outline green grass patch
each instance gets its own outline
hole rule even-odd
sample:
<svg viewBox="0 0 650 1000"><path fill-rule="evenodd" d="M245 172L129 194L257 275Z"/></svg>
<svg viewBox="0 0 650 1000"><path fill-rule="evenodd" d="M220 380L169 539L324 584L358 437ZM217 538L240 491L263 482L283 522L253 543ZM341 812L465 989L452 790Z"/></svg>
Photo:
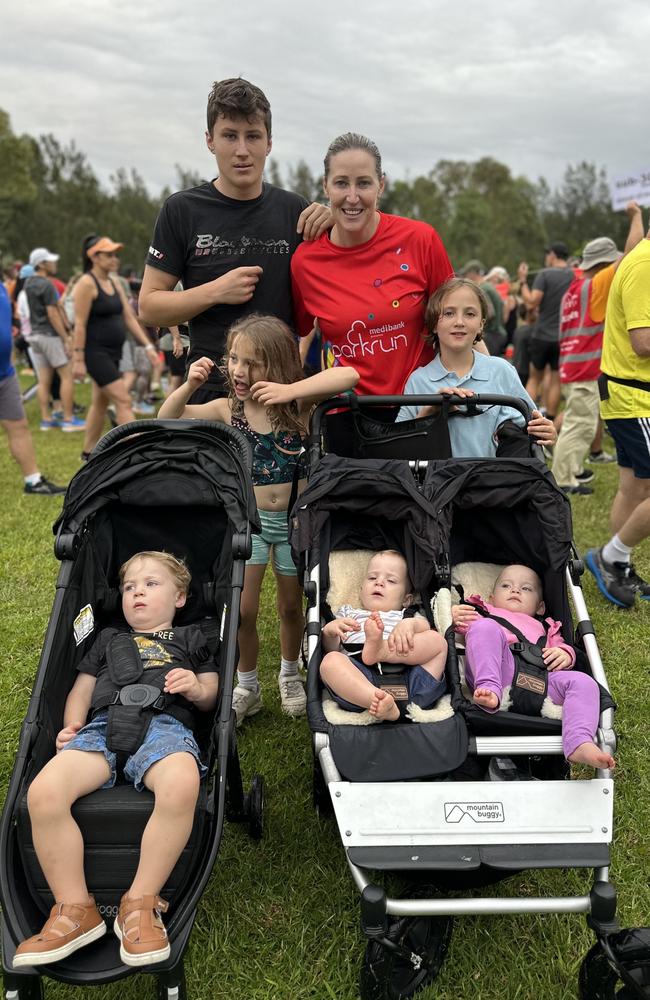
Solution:
<svg viewBox="0 0 650 1000"><path fill-rule="evenodd" d="M267 777L266 835L258 845L249 839L245 829L227 823L214 872L201 902L186 959L189 996L194 1000L354 1000L358 995L357 980L365 942L359 928L358 895L347 870L336 824L316 816L311 803L311 743L307 723L281 715L276 678L279 662L273 583L267 578L262 602L260 667L265 710L243 726L238 744L246 783L256 771ZM605 602L587 573L583 584L608 678L619 707L615 810L616 820L611 874L619 893L619 916L624 925L646 924L649 918L650 747L648 737L648 643L650 635L650 601L627 613ZM61 499L23 495L20 473L4 447L0 453L1 545L2 552L0 638L3 668L0 677L0 780L6 789L52 603L58 564L53 554L52 524L61 507ZM422 1000L456 1000L467 995L482 1000L573 1000L578 968L593 939L582 916L552 916L466 917L457 919L449 957L435 986L421 993ZM607 538L609 510L618 480L615 466L595 466L594 496L574 498L575 541L580 551ZM79 466L82 434L39 433L35 400L27 407L41 468L53 480L65 483ZM558 895L588 892L589 880L572 871L526 873L491 889L495 894ZM138 975L101 990L107 1000L134 1000L155 994L149 977ZM48 982L45 990L51 1000L97 997L97 991ZM650 577L650 544L646 541L635 554L640 575ZM78 398L87 402L88 388L83 387Z"/></svg>

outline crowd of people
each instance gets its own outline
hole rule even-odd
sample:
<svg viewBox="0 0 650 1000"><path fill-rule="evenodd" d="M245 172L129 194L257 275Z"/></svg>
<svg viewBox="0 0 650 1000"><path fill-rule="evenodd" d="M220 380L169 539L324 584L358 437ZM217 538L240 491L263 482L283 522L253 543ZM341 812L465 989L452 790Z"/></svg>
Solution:
<svg viewBox="0 0 650 1000"><path fill-rule="evenodd" d="M237 682L232 700L238 723L262 710L256 625L263 577L270 560L276 577L281 660L278 681L283 710L294 717L305 713L306 695L298 664L303 630L302 595L287 543L287 512L291 482L300 478L301 453L310 407L318 400L346 390L379 395L504 393L522 399L531 410L528 422L512 407L491 407L472 420L451 422L454 455L494 456L503 424L517 422L546 450L558 486L570 496L591 496L589 464L616 461L620 475L607 542L587 552L586 562L605 598L624 609L650 597L650 586L634 569L631 552L650 535L650 231L644 236L642 209L629 204L630 231L622 253L607 236L594 233L575 260L561 240L543 247L543 266L535 273L522 261L513 280L504 267L470 259L456 273L433 226L380 211L384 179L379 148L367 137L349 131L332 140L324 156L324 206L264 182L264 168L272 143L271 108L262 90L240 78L216 82L208 99L206 145L216 161L217 178L168 198L156 222L137 300L118 274L120 244L104 234L84 239L82 271L65 291L55 286L57 255L38 247L0 295L0 416L12 454L24 473L26 494L63 492L39 472L11 357L12 323L17 324L37 376L41 431L84 431L84 461L104 431L109 412L117 425L130 421L138 411L133 394L146 355L154 385L160 381L162 347L172 382L158 413L164 418L207 417L233 425L249 438L254 452L253 481L262 527L246 569L242 601ZM418 619L403 617L410 589L401 555L389 551L371 561L360 608L344 608L324 633L323 679L343 706L365 707L380 720L397 718L395 704L368 679L364 667L382 657L409 664L426 705L443 687L444 650ZM571 652L556 630L544 651L556 700L567 705L566 756L607 768L614 762L594 746L597 695L578 689ZM475 703L489 712L497 707L511 668L510 631L495 632L504 656L489 667L473 614L457 612L456 628L479 635L470 672ZM165 927L155 918L157 950L145 951L123 929L161 908L159 870L125 897L119 919L125 955L136 954L135 965L158 960ZM507 617L515 591L522 619L543 613L541 586L526 567L509 567L506 582L496 580L494 606ZM61 900L86 907L91 935L98 922L78 870L65 873L53 861L48 878ZM74 411L74 380L91 380L91 403L84 422ZM74 747L85 711L66 712L68 727L60 749ZM320 344L321 369L306 378L302 365L312 344ZM51 959L51 951L26 942L26 965ZM428 408L403 406L390 420L427 417ZM177 602L171 601L155 620L157 628L169 629ZM602 419L613 439L615 459L602 448ZM347 634L355 633L361 649L351 658L344 649ZM110 776L103 762L88 780L94 788ZM187 687L204 707L203 680ZM51 779L44 771L32 805ZM576 696L590 705L571 715ZM72 938L71 951L90 939ZM172 580L169 596L184 593Z"/></svg>

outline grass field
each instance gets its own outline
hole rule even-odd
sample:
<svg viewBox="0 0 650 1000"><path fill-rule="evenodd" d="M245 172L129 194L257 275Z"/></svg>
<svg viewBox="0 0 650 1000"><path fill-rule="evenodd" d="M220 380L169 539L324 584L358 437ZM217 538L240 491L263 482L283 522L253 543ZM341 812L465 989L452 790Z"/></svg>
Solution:
<svg viewBox="0 0 650 1000"><path fill-rule="evenodd" d="M348 873L335 822L318 818L311 805L311 747L307 723L281 716L276 679L279 656L272 584L267 580L260 625L262 637L261 672L266 710L243 726L238 743L246 782L258 770L267 777L266 833L260 844L251 842L244 828L226 825L218 860L198 913L186 961L189 997L193 1000L355 1000L364 940L359 929L358 897ZM609 680L619 706L615 812L616 820L611 875L619 891L619 917L624 926L650 923L650 747L648 738L650 601L630 612L620 611L602 599L588 573L583 585ZM1 549L2 555L0 637L3 664L0 679L1 782L6 789L52 603L58 564L53 554L52 524L61 507L61 498L24 497L19 471L4 448L0 449ZM449 956L436 985L418 995L423 999L456 1000L570 1000L577 996L577 970L593 939L581 916L458 918ZM606 538L608 513L615 490L616 468L597 466L594 496L574 499L575 539L580 550ZM38 432L35 401L27 405L42 470L56 482L66 482L77 469L82 435ZM500 894L560 895L588 891L589 881L558 871L519 876L493 890ZM150 977L139 975L101 990L76 989L48 981L45 996L54 999L94 997L128 1000L155 995ZM637 551L638 572L650 577L650 541Z"/></svg>

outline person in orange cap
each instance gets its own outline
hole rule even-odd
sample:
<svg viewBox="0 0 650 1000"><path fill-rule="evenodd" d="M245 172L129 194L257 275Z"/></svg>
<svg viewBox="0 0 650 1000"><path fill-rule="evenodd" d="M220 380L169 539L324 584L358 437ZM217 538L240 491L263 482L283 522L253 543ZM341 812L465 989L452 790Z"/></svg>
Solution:
<svg viewBox="0 0 650 1000"><path fill-rule="evenodd" d="M92 381L92 400L86 419L86 431L82 458L86 458L102 434L108 405L114 404L117 424L124 424L135 419L126 385L120 373L119 366L127 328L148 352L154 350L130 305L120 282L113 279L119 263L118 252L124 245L105 236L90 235L84 240L82 252L83 275L76 284L73 297L75 323L74 327L73 372L75 378L83 378L88 374Z"/></svg>

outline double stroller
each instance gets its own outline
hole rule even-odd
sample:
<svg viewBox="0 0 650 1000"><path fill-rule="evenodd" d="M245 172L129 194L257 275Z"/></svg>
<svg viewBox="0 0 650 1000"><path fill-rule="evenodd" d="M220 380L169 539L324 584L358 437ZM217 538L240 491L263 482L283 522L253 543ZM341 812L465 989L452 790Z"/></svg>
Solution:
<svg viewBox="0 0 650 1000"><path fill-rule="evenodd" d="M171 948L169 959L152 967L160 1000L183 1000L187 993L182 961L197 909L218 852L225 818L247 823L252 837L261 837L263 816L263 780L256 774L248 791L243 790L231 705L241 590L253 531L260 530L250 475L252 457L249 444L238 431L220 424L201 421L147 421L122 426L108 433L70 484L56 530L55 552L61 563L54 602L31 699L23 727L0 827L0 884L4 993L7 1000L33 1000L44 995L40 970L11 967L17 943L40 929L53 902L34 852L26 803L27 786L53 754L56 734L61 729L65 700L76 675L76 667L101 628L108 626L124 627L118 584L119 566L138 550L164 549L185 560L193 578L187 603L176 616L175 625L199 623L218 665L220 695L216 709L197 736L209 774L202 782L191 837L161 894L171 903L166 923ZM77 801L72 811L84 835L86 881L110 927L137 867L141 836L153 806L153 794L119 783L111 789L94 792ZM112 933L43 970L46 976L71 984L97 985L125 977L135 970L120 963L118 939Z"/></svg>
<svg viewBox="0 0 650 1000"><path fill-rule="evenodd" d="M358 420L366 405L399 403L396 397L356 399L345 435L328 435L328 414L336 404L322 403L313 417L307 485L293 506L289 536L307 596L308 717L312 734L314 803L321 812L335 815L348 867L360 894L361 928L368 939L360 979L361 1000L410 997L438 975L450 941L453 917L469 914L584 913L599 941L580 969L583 1000L611 1000L620 976L630 997L650 996L650 942L645 930L620 932L615 918L616 894L608 875L613 817L613 783L607 770L572 782L562 753L561 722L555 705L535 717L505 710L489 715L471 702L464 680L463 655L452 626L451 605L476 592L487 600L500 567L510 563L528 564L542 578L547 614L562 622L562 634L573 642L577 655L576 668L588 672L601 686L601 710L597 741L602 748L614 751L613 704L580 585L581 562L571 540L570 504L527 440L514 446L523 457L453 459L438 425L428 441L397 424L394 430ZM358 605L360 584L371 552L388 548L402 551L423 612L447 640L447 693L428 711L410 704L398 722L376 722L368 713L346 712L332 701L319 676L322 626L342 604ZM555 868L592 870L591 887L583 895L551 897L478 895L478 889L523 871ZM407 883L407 896L397 898L390 891L396 880ZM441 397L421 397L418 404L443 402Z"/></svg>

